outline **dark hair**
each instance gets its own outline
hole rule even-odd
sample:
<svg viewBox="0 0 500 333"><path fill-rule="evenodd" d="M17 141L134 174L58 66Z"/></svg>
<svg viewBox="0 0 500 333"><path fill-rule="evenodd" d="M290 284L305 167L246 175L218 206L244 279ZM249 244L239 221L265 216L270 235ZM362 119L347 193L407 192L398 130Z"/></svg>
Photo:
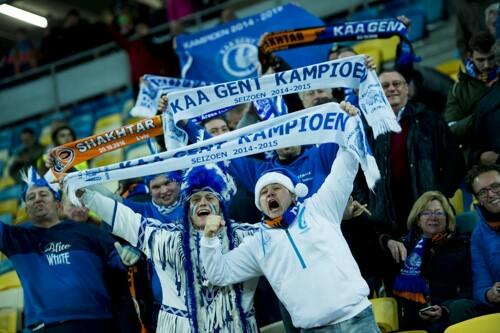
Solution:
<svg viewBox="0 0 500 333"><path fill-rule="evenodd" d="M70 131L71 135L72 135L74 140L76 140L76 135L74 131L70 126L66 125L62 125L53 130L51 134L51 138L52 142L56 145L60 145L60 143L56 143L58 133L62 130L66 129Z"/></svg>
<svg viewBox="0 0 500 333"><path fill-rule="evenodd" d="M465 180L466 190L470 192L475 194L474 190L472 185L475 179L476 178L480 175L487 172L494 171L495 171L500 174L500 165L496 164L492 164L494 165L476 165L471 168L467 173L465 177Z"/></svg>
<svg viewBox="0 0 500 333"><path fill-rule="evenodd" d="M225 122L227 126L227 120L222 116L216 116L218 117L214 117L202 120L201 123L203 127L209 122L213 120L219 119Z"/></svg>
<svg viewBox="0 0 500 333"><path fill-rule="evenodd" d="M495 38L488 32L484 32L484 31L476 34L470 39L468 45L471 52L474 51L482 53L489 53L492 49L492 48L495 43Z"/></svg>
<svg viewBox="0 0 500 333"><path fill-rule="evenodd" d="M404 79L405 83L408 83L405 77L399 70L395 69L388 69L381 71L378 75L379 79L381 75L389 73L397 73Z"/></svg>
<svg viewBox="0 0 500 333"><path fill-rule="evenodd" d="M21 132L21 134L26 134L24 133L31 134L33 136L35 136L35 132L32 128L28 127L26 128L24 128Z"/></svg>

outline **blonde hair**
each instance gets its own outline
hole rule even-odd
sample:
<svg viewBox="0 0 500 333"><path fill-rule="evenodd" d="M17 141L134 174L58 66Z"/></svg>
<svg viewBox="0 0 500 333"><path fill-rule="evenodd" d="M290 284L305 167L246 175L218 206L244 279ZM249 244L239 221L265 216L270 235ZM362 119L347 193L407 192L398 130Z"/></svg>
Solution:
<svg viewBox="0 0 500 333"><path fill-rule="evenodd" d="M441 192L437 191L427 191L420 196L415 202L410 212L408 217L407 224L408 230L412 229L416 231L420 231L418 227L417 222L421 213L426 209L427 204L435 200L439 202L442 206L446 215L446 230L452 232L455 230L456 223L454 213L447 199Z"/></svg>

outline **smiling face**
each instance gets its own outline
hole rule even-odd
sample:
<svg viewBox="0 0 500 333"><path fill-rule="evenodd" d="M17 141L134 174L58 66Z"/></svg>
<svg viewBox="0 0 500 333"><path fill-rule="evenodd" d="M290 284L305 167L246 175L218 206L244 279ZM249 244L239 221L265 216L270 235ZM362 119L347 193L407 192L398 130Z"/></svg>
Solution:
<svg viewBox="0 0 500 333"><path fill-rule="evenodd" d="M397 72L385 72L380 75L379 79L385 94L393 110L396 114L407 104L409 91L408 85L402 75Z"/></svg>
<svg viewBox="0 0 500 333"><path fill-rule="evenodd" d="M157 204L161 206L170 206L178 199L180 188L179 184L177 182L169 180L165 175L159 175L149 182L149 187L153 201Z"/></svg>
<svg viewBox="0 0 500 333"><path fill-rule="evenodd" d="M28 189L25 197L27 213L30 218L34 224L38 224L47 222L53 222L58 221L58 211L60 207L60 203L55 199L53 193L46 187L41 187L33 186Z"/></svg>
<svg viewBox="0 0 500 333"><path fill-rule="evenodd" d="M480 204L489 212L495 214L500 213L500 173L494 170L493 170L479 174L472 183L472 187L477 198Z"/></svg>
<svg viewBox="0 0 500 333"><path fill-rule="evenodd" d="M441 232L443 232L446 230L447 220L447 216L443 207L438 200L433 200L428 202L424 210L420 212L418 217L417 224L420 228L425 236L431 238Z"/></svg>
<svg viewBox="0 0 500 333"><path fill-rule="evenodd" d="M282 216L284 213L295 200L295 196L286 188L280 184L275 183L264 186L261 190L259 196L259 202L262 212L270 218L273 219L277 217Z"/></svg>
<svg viewBox="0 0 500 333"><path fill-rule="evenodd" d="M221 215L220 202L217 196L213 192L207 191L199 191L191 195L189 199L189 217L191 222L195 228L200 229L204 229L208 215Z"/></svg>

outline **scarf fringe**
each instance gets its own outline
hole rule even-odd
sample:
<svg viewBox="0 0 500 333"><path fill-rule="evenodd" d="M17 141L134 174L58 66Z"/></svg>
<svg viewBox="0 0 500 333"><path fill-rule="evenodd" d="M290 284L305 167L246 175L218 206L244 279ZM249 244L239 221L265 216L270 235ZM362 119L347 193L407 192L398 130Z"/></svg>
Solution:
<svg viewBox="0 0 500 333"><path fill-rule="evenodd" d="M369 124L372 128L374 137L376 138L378 136L385 133L394 132L400 132L401 128L396 118L383 118L375 120L368 120L368 117L367 120Z"/></svg>

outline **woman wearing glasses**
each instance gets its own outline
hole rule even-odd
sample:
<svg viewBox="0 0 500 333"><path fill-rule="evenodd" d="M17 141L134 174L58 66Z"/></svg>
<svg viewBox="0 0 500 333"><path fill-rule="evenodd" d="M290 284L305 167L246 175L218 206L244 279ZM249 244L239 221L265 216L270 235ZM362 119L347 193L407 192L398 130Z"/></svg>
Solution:
<svg viewBox="0 0 500 333"><path fill-rule="evenodd" d="M401 263L401 269L395 280L394 287L394 293L400 306L400 329L424 329L431 333L443 332L447 326L475 316L475 304L472 300L471 287L471 273L469 235L465 235L455 232L455 216L447 200L439 191L429 191L421 195L414 204L407 219L408 233L401 243L391 239L388 243L388 248L396 261Z"/></svg>

